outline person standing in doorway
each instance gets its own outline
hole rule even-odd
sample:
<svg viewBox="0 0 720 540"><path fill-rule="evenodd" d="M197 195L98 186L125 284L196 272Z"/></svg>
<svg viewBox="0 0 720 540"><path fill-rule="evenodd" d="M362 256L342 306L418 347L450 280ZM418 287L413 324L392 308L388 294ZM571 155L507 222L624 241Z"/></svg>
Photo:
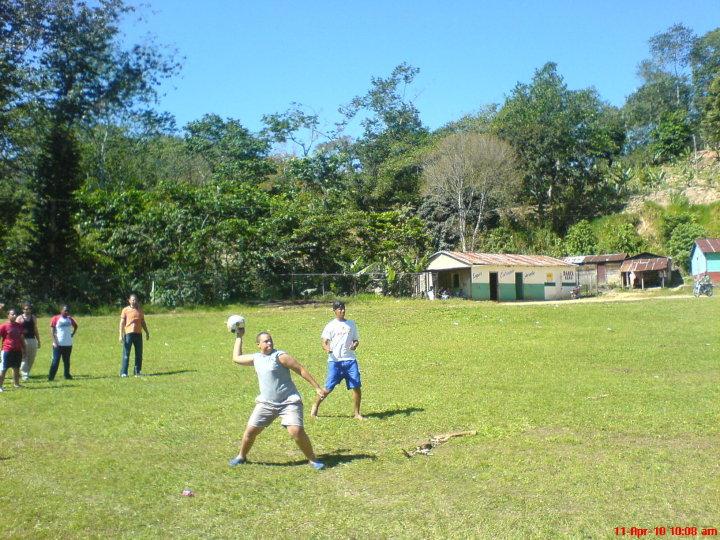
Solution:
<svg viewBox="0 0 720 540"><path fill-rule="evenodd" d="M50 322L53 347L51 364L48 379L49 381L53 381L57 372L60 360L62 358L64 370L64 378L71 381L73 378L70 372L70 361L73 345L73 338L78 329L78 325L74 318L70 316L70 310L68 305L63 305L60 313L52 318Z"/></svg>
<svg viewBox="0 0 720 540"><path fill-rule="evenodd" d="M360 412L361 398L361 380L359 368L355 351L359 345L359 335L355 321L345 319L345 304L340 301L335 301L332 306L335 318L326 325L321 335L321 342L324 351L328 354L327 373L325 388L328 394L344 379L347 389L351 390L353 395L353 418L360 420L364 419ZM318 395L311 410L311 417L317 417L320 404L326 397Z"/></svg>
<svg viewBox="0 0 720 540"><path fill-rule="evenodd" d="M26 382L30 376L31 369L34 363L38 350L41 346L39 333L37 323L37 318L34 314L31 302L25 302L22 307L22 313L16 320L23 328L23 333L25 340L25 348L20 369L21 379Z"/></svg>
<svg viewBox="0 0 720 540"><path fill-rule="evenodd" d="M150 340L149 330L145 320L144 313L140 305L136 294L131 294L128 299L129 305L122 310L120 319L119 332L119 339L123 346L122 359L120 374L121 377L128 377L130 349L134 346L135 355L134 376L142 376L143 344L142 331L144 330L146 335L146 339Z"/></svg>

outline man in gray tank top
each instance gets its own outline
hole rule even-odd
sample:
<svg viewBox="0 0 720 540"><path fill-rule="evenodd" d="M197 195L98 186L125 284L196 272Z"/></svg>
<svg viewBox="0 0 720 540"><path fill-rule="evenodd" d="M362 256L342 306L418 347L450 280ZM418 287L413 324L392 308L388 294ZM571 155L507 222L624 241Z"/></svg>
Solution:
<svg viewBox="0 0 720 540"><path fill-rule="evenodd" d="M309 438L304 429L302 399L290 375L290 369L298 374L314 387L317 395L324 398L328 392L318 384L311 374L299 362L286 352L274 349L271 335L267 332L262 332L257 335L256 340L259 352L252 354L243 354L242 350L245 329L238 326L233 354L233 361L238 365L255 367L261 394L256 399L256 405L244 432L238 455L228 462L231 467L246 463L248 454L256 438L275 418L280 417L281 423L288 431L313 468L319 470L324 468L324 464L318 461L315 455Z"/></svg>

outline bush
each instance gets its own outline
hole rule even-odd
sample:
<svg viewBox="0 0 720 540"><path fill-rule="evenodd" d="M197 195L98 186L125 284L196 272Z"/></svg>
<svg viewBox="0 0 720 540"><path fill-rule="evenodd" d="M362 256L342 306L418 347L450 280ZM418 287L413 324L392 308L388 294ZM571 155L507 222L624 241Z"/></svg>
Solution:
<svg viewBox="0 0 720 540"><path fill-rule="evenodd" d="M564 241L564 250L567 255L583 255L596 253L598 240L593 228L587 220L583 220L570 227Z"/></svg>
<svg viewBox="0 0 720 540"><path fill-rule="evenodd" d="M603 228L600 239L598 243L598 250L602 253L623 253L634 254L640 252L643 245L643 240L632 223L626 222L617 225L611 222L607 222Z"/></svg>
<svg viewBox="0 0 720 540"><path fill-rule="evenodd" d="M689 272L690 252L696 239L708 235L703 227L693 222L690 223L682 223L676 226L667 244L667 249L668 253L674 260L678 267L682 268L685 272Z"/></svg>

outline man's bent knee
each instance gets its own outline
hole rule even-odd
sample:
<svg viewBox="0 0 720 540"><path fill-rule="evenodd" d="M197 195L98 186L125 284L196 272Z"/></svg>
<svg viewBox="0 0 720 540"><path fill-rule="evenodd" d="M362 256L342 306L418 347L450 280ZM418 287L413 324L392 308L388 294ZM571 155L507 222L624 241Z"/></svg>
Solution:
<svg viewBox="0 0 720 540"><path fill-rule="evenodd" d="M304 429L302 426L292 425L288 425L290 426L286 426L286 428L290 436L294 439L300 438L305 434Z"/></svg>

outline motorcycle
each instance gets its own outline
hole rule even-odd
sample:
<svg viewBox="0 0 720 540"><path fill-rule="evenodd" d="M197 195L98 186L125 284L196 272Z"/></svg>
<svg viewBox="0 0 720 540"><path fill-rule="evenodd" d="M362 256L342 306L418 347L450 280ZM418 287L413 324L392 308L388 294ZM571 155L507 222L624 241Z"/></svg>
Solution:
<svg viewBox="0 0 720 540"><path fill-rule="evenodd" d="M570 298L574 300L574 299L578 299L580 296L580 287L576 286L577 287L573 287L570 291Z"/></svg>
<svg viewBox="0 0 720 540"><path fill-rule="evenodd" d="M712 282L708 276L706 276L701 279L695 282L693 290L694 297L698 297L704 294L710 297L713 295L713 286Z"/></svg>

